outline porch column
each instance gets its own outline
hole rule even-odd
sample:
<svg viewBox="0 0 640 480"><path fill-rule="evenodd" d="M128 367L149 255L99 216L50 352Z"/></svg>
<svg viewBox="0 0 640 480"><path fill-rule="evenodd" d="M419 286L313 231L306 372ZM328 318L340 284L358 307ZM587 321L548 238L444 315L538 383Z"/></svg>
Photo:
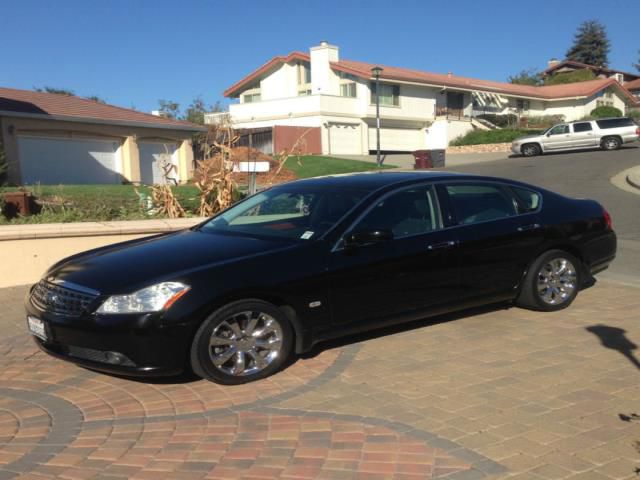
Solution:
<svg viewBox="0 0 640 480"><path fill-rule="evenodd" d="M178 151L178 172L180 183L185 183L192 177L193 173L193 151L192 144L191 140L183 140L180 145Z"/></svg>
<svg viewBox="0 0 640 480"><path fill-rule="evenodd" d="M141 178L140 173L140 168L139 151L135 136L128 136L123 143L121 150L122 164L122 172L124 177L131 182L140 182Z"/></svg>

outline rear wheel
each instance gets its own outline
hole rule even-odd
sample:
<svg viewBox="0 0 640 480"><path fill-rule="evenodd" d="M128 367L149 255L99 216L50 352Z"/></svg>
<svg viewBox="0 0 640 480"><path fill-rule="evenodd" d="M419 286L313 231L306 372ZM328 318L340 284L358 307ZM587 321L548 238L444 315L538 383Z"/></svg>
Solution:
<svg viewBox="0 0 640 480"><path fill-rule="evenodd" d="M530 144L526 144L521 147L521 151L524 157L530 157L540 155L541 151L539 144L531 143Z"/></svg>
<svg viewBox="0 0 640 480"><path fill-rule="evenodd" d="M284 313L272 304L259 300L247 300L232 303L214 312L200 327L194 338L191 350L191 362L194 373L208 380L224 384L241 384L269 376L280 369L291 352L293 343L293 331Z"/></svg>
<svg viewBox="0 0 640 480"><path fill-rule="evenodd" d="M534 261L524 280L521 291L516 301L517 306L542 311L555 311L568 307L574 300L578 293L581 278L580 261L570 253L560 250L552 250L543 254Z"/></svg>
<svg viewBox="0 0 640 480"><path fill-rule="evenodd" d="M617 137L606 137L602 139L601 146L604 150L616 150L620 148L621 146L621 140Z"/></svg>

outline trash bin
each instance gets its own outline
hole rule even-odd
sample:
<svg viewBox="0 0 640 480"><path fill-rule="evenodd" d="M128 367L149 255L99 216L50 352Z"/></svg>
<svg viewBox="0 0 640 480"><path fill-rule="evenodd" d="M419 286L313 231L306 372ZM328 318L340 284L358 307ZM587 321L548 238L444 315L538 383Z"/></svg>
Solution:
<svg viewBox="0 0 640 480"><path fill-rule="evenodd" d="M432 167L435 168L443 168L445 165L445 150L443 149L432 149L431 152L431 159Z"/></svg>
<svg viewBox="0 0 640 480"><path fill-rule="evenodd" d="M432 168L432 158L430 150L418 150L413 152L414 158L415 160L414 169L423 169Z"/></svg>
<svg viewBox="0 0 640 480"><path fill-rule="evenodd" d="M31 215L31 204L33 201L31 194L23 191L18 191L16 192L7 192L2 195L5 203L3 214L8 218L12 218L18 215Z"/></svg>

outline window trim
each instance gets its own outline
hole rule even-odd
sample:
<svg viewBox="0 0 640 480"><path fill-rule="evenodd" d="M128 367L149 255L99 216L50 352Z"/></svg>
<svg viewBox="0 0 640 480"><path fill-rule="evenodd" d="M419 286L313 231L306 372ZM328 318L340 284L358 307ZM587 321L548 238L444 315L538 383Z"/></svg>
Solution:
<svg viewBox="0 0 640 480"><path fill-rule="evenodd" d="M380 107L389 108L402 108L401 97L402 97L401 92L401 86L398 84L388 83L384 83L380 82L381 87L385 86L389 86L393 88L397 88L398 92L397 99L398 97L398 104L386 104L380 103ZM376 106L374 89L375 85L375 81L371 81L369 84L369 94L370 106Z"/></svg>
<svg viewBox="0 0 640 480"><path fill-rule="evenodd" d="M443 231L447 228L445 225L439 196L437 190L437 182L430 181L428 182L423 182L406 185L391 190L376 198L372 204L370 205L352 221L335 242L330 252L331 253L342 251L344 250L343 240L346 235L354 230L354 228L370 211L374 209L379 202L397 193L415 188L429 187L433 194L434 208L437 214L437 219L439 223L439 228L430 232L418 233L393 239L393 241L397 240L401 240ZM367 201L369 198L364 198L362 202Z"/></svg>
<svg viewBox="0 0 640 480"><path fill-rule="evenodd" d="M447 181L447 180L437 183L442 186L441 193L445 196L447 205L447 212L450 216L449 220L453 222L458 222L455 210L451 204L449 196L446 187L450 185L469 184L482 184L492 186L499 186L502 190L509 190L512 188L522 188L533 192L539 195L540 198L537 209L523 213L517 213L513 216L492 219L466 224L454 223L443 228L448 229L479 225L491 222L502 221L506 219L514 219L529 215L537 215L541 211L544 200L544 197L540 191L534 188L527 186L523 186L507 182L486 180L477 180L467 179L465 180ZM514 192L508 191L507 194L513 198L519 204L523 204Z"/></svg>

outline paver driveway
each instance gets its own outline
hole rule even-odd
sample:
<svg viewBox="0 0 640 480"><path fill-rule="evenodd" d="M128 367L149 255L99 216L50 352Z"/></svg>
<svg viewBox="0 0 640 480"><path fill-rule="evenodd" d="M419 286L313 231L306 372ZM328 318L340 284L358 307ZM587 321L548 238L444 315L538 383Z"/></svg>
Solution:
<svg viewBox="0 0 640 480"><path fill-rule="evenodd" d="M640 365L638 361L640 289L602 281L580 295L572 308L553 315L499 307L434 320L321 348L272 378L244 386L224 387L186 377L149 383L95 373L49 357L38 351L24 330L21 303L25 288L0 289L0 479L210 478L457 478L635 478L640 464Z"/></svg>

